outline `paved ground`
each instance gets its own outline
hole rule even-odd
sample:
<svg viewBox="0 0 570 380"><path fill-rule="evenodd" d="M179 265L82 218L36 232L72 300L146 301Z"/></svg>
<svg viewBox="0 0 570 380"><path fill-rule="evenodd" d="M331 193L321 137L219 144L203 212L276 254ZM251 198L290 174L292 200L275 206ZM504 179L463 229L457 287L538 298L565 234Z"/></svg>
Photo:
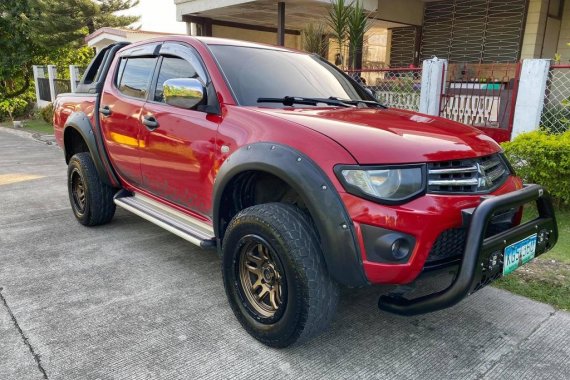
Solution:
<svg viewBox="0 0 570 380"><path fill-rule="evenodd" d="M0 130L0 379L194 379L203 378L332 379L387 378L410 379L516 379L533 378L566 379L570 376L570 314L556 311L549 306L491 288L483 290L453 309L413 318L398 317L381 312L376 307L378 288L344 293L336 320L328 332L304 346L281 350L268 349L249 337L240 327L227 304L223 290L218 259L214 254L203 251L143 220L120 210L111 225L95 228L85 228L76 223L69 208L65 185L65 166L61 152L55 147Z"/></svg>

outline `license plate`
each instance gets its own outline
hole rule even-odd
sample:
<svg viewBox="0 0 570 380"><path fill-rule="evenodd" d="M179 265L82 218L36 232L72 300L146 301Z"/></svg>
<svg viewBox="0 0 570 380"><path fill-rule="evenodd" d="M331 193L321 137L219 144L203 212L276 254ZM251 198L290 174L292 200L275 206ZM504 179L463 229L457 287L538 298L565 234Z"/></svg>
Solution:
<svg viewBox="0 0 570 380"><path fill-rule="evenodd" d="M506 247L504 253L503 276L511 273L519 267L527 263L535 257L537 234L533 234L533 235L512 244Z"/></svg>

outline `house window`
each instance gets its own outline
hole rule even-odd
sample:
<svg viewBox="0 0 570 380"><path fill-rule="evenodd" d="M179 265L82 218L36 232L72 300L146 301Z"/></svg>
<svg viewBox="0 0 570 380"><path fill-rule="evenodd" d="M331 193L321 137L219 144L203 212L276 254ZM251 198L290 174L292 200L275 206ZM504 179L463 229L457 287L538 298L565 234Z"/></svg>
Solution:
<svg viewBox="0 0 570 380"><path fill-rule="evenodd" d="M390 67L406 67L411 64L418 64L417 59L417 45L419 34L419 28L414 26L408 27L400 27L391 29L391 42Z"/></svg>
<svg viewBox="0 0 570 380"><path fill-rule="evenodd" d="M435 57L447 59L451 62L469 62L478 63L511 62L518 61L523 33L527 0L447 0L427 3L425 7L424 22L422 34L421 54L422 60Z"/></svg>

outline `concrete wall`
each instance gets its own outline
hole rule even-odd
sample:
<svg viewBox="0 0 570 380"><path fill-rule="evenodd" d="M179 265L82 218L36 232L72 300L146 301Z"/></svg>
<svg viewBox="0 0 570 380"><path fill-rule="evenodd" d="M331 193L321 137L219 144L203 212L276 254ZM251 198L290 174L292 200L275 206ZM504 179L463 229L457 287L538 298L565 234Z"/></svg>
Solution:
<svg viewBox="0 0 570 380"><path fill-rule="evenodd" d="M424 6L424 2L420 0L378 0L378 8L375 14L376 18L405 24L421 26L423 22Z"/></svg>
<svg viewBox="0 0 570 380"><path fill-rule="evenodd" d="M275 45L277 42L277 34L272 32L257 31L224 26L214 25L212 27L212 33L214 37L229 38L267 44ZM285 34L285 46L289 48L300 49L301 47L301 37L297 35Z"/></svg>
<svg viewBox="0 0 570 380"><path fill-rule="evenodd" d="M521 53L521 59L534 58L540 57L547 19L549 0L530 0L529 5Z"/></svg>

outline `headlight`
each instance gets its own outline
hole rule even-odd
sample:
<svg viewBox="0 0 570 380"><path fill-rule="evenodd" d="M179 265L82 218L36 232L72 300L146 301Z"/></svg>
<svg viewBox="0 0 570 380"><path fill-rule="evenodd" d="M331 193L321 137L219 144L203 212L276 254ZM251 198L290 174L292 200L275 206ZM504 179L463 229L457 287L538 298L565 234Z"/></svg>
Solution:
<svg viewBox="0 0 570 380"><path fill-rule="evenodd" d="M342 166L335 168L335 172L347 191L355 195L386 203L402 203L422 193L425 188L425 165L419 165L398 167L370 167Z"/></svg>

